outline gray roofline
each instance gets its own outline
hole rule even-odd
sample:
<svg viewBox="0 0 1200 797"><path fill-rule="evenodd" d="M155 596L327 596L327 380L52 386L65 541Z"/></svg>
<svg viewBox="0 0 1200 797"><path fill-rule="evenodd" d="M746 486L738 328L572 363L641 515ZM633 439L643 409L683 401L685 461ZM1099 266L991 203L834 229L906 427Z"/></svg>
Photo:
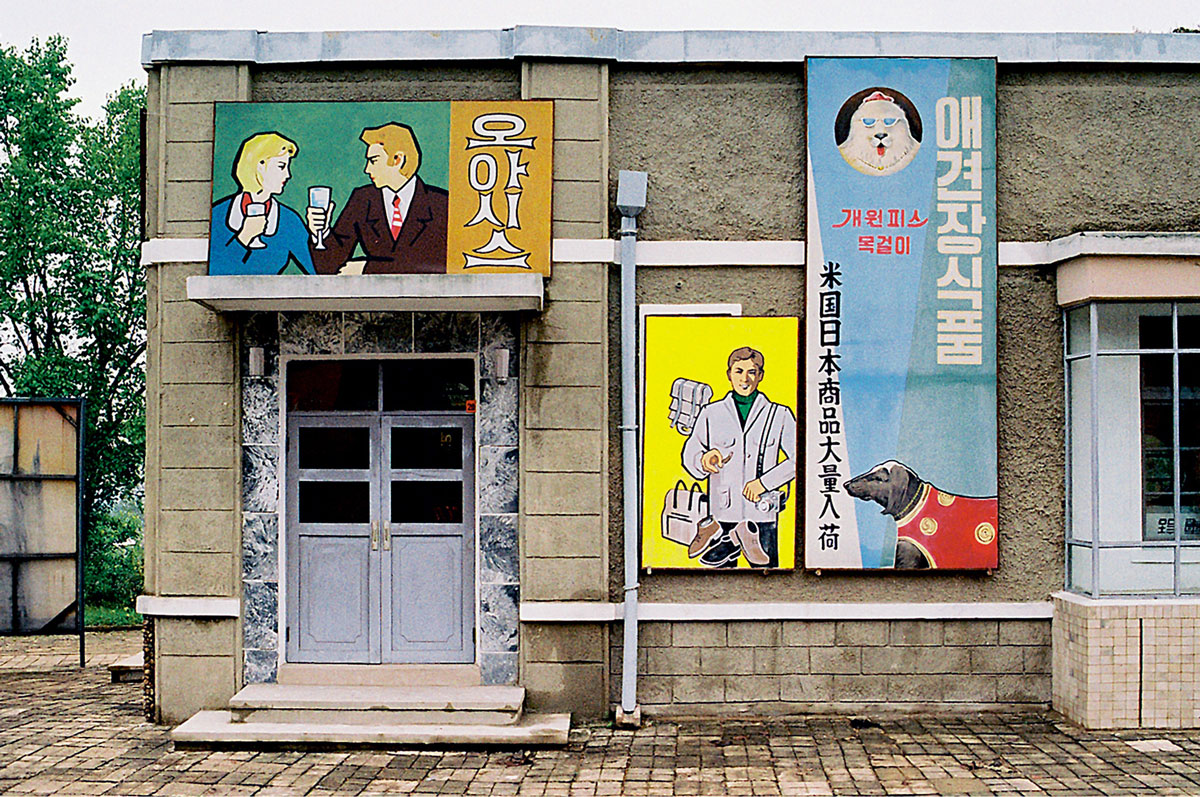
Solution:
<svg viewBox="0 0 1200 797"><path fill-rule="evenodd" d="M668 63L801 63L808 55L875 56L995 57L1006 63L1111 63L1200 64L1200 34L1010 33L671 31L624 31L612 28L518 26L502 30L276 32L241 30L191 31L154 31L143 36L142 63L147 69L168 63L217 62L275 65L351 62L493 60L558 58L610 61L633 64Z"/></svg>

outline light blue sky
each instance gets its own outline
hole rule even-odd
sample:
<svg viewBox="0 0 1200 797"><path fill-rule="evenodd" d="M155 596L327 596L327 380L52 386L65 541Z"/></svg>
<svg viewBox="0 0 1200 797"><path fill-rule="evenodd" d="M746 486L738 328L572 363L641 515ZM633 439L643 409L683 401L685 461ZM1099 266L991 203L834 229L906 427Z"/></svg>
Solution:
<svg viewBox="0 0 1200 797"><path fill-rule="evenodd" d="M55 0L51 2L0 0L0 43L24 47L31 38L60 33L71 39L70 57L75 66L82 112L94 115L107 95L124 81L144 78L139 62L141 35L153 29L345 30L503 28L519 24L617 27L629 30L700 29L789 30L978 31L1015 32L1082 31L1105 32L1166 32L1180 25L1200 27L1200 7L1195 0L1006 0L754 0L610 0L601 3L576 0L444 0L434 3L335 3L328 0L203 0L186 4L167 0Z"/></svg>

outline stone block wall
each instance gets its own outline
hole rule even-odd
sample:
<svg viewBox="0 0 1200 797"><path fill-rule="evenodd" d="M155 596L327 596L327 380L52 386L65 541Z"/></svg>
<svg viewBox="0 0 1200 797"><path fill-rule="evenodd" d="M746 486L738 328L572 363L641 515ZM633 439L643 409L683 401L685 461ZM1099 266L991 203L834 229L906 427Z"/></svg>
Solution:
<svg viewBox="0 0 1200 797"><path fill-rule="evenodd" d="M236 597L240 540L238 510L240 478L235 429L239 420L234 326L229 320L186 300L186 277L206 273L203 262L150 265L147 271L147 429L145 522L146 593L161 596L198 597ZM212 121L214 102L248 98L248 69L237 66L169 66L151 74L147 105L146 232L149 237L174 238L206 235L211 196ZM180 722L201 708L220 708L236 689L237 618L192 619L161 617L154 622L153 688L162 722Z"/></svg>
<svg viewBox="0 0 1200 797"><path fill-rule="evenodd" d="M522 510L521 581L524 601L606 601L608 596L608 452L604 442L609 422L608 359L608 264L555 263L546 288L545 311L524 325L522 360L522 452ZM554 99L554 187L551 230L554 238L599 238L607 235L607 134L608 105L607 66L598 64L528 63L522 64L522 99ZM526 687L529 706L536 710L568 710L582 716L599 716L608 709L605 682L608 628L604 625L524 624L520 683Z"/></svg>
<svg viewBox="0 0 1200 797"><path fill-rule="evenodd" d="M742 711L765 714L799 711L848 710L859 707L909 707L997 705L1046 705L1050 699L1050 621L1044 620L653 622L640 625L638 701L647 714L676 714ZM620 639L615 634L610 687L613 701L620 699Z"/></svg>
<svg viewBox="0 0 1200 797"><path fill-rule="evenodd" d="M1053 707L1072 720L1088 728L1200 728L1200 660L1196 648L1196 636L1200 626L1200 601L1194 599L1166 600L1095 600L1068 593L1054 595L1053 660Z"/></svg>

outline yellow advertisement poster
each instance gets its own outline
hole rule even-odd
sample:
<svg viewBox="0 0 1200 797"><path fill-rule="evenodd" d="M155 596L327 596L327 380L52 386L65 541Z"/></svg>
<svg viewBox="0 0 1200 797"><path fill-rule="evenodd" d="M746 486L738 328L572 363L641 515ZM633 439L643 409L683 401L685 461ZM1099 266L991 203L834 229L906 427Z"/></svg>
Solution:
<svg viewBox="0 0 1200 797"><path fill-rule="evenodd" d="M796 409L798 393L798 318L648 316L645 328L643 400L642 566L647 568L706 569L792 569L795 565L796 513Z"/></svg>
<svg viewBox="0 0 1200 797"><path fill-rule="evenodd" d="M481 273L530 272L550 275L553 102L547 101L455 102L451 107L449 180L450 196L446 273Z"/></svg>

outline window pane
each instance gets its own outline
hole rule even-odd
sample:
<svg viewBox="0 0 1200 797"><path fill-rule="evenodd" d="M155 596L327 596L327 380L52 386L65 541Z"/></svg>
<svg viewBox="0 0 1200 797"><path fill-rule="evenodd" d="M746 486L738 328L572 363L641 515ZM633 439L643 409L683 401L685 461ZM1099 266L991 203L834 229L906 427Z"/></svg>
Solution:
<svg viewBox="0 0 1200 797"><path fill-rule="evenodd" d="M392 427L390 463L392 469L462 469L462 427L428 428Z"/></svg>
<svg viewBox="0 0 1200 797"><path fill-rule="evenodd" d="M294 411L375 411L378 407L378 367L376 363L351 361L306 361L289 363L287 375L287 391L288 409Z"/></svg>
<svg viewBox="0 0 1200 797"><path fill-rule="evenodd" d="M1130 350L1143 347L1170 348L1170 305L1166 303L1097 303L1099 346L1101 350L1110 349ZM1165 327L1166 333L1164 340L1162 331ZM1143 327L1146 336L1143 342Z"/></svg>
<svg viewBox="0 0 1200 797"><path fill-rule="evenodd" d="M1200 548L1190 547L1185 547L1181 549L1180 580L1180 593L1185 594L1190 594L1194 595L1200 593Z"/></svg>
<svg viewBox="0 0 1200 797"><path fill-rule="evenodd" d="M1173 594L1174 562L1174 547L1152 548L1136 548L1101 549L1099 553L1100 559L1100 594L1105 595L1136 594Z"/></svg>
<svg viewBox="0 0 1200 797"><path fill-rule="evenodd" d="M1069 545L1067 550L1068 560L1068 589L1079 592L1090 593L1092 587L1091 548L1078 545Z"/></svg>
<svg viewBox="0 0 1200 797"><path fill-rule="evenodd" d="M383 365L383 403L385 411L467 411L475 396L474 385L474 361L470 359L454 358L453 359L401 360L388 362Z"/></svg>
<svg viewBox="0 0 1200 797"><path fill-rule="evenodd" d="M1174 498L1174 457L1173 356L1165 355L1141 355L1142 476L1144 516L1143 540L1175 540Z"/></svg>
<svg viewBox="0 0 1200 797"><path fill-rule="evenodd" d="M1099 520L1100 540L1138 542L1143 536L1142 423L1140 377L1140 357L1136 355L1098 357L1099 388L1098 393L1097 456L1099 468L1099 495L1101 500Z"/></svg>
<svg viewBox="0 0 1200 797"><path fill-rule="evenodd" d="M363 427L337 428L318 428L308 427L299 429L298 453L299 467L307 469L357 469L366 470L370 468L370 429Z"/></svg>
<svg viewBox="0 0 1200 797"><path fill-rule="evenodd" d="M370 522L370 486L368 482L300 481L298 489L298 515L300 523L351 523L358 524Z"/></svg>
<svg viewBox="0 0 1200 797"><path fill-rule="evenodd" d="M1070 423L1070 482L1068 486L1071 515L1070 536L1075 539L1092 540L1092 450L1091 361L1086 359L1068 363Z"/></svg>
<svg viewBox="0 0 1200 797"><path fill-rule="evenodd" d="M391 481L391 503L390 520L394 523L463 523L463 483L459 481L422 481Z"/></svg>
<svg viewBox="0 0 1200 797"><path fill-rule="evenodd" d="M1067 354L1085 354L1090 348L1090 304L1070 309L1067 314Z"/></svg>
<svg viewBox="0 0 1200 797"><path fill-rule="evenodd" d="M1200 349L1200 303L1179 303L1177 307L1178 319L1179 349Z"/></svg>

